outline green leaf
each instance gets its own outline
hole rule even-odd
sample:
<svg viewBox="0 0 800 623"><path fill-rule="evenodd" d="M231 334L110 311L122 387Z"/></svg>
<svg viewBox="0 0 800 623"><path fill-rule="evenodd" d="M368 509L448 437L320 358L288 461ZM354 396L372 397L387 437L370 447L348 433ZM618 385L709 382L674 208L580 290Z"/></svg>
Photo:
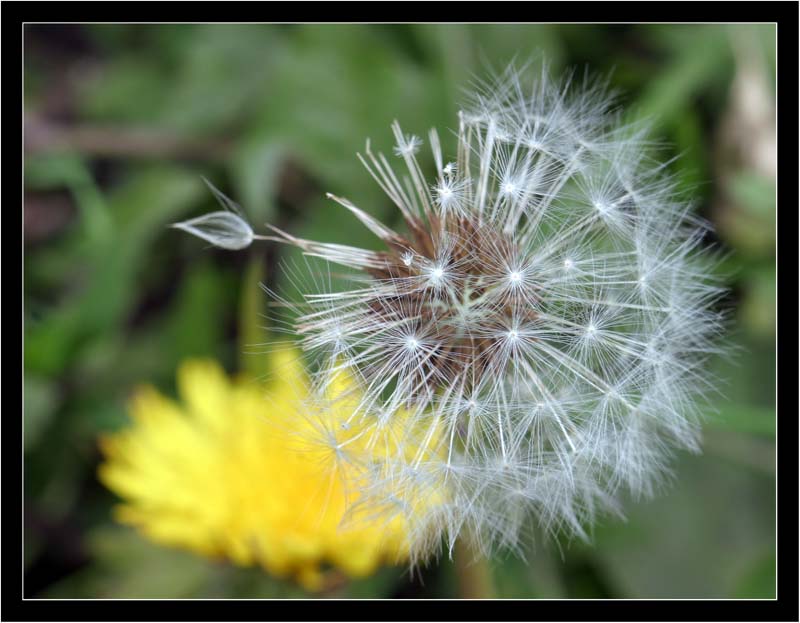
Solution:
<svg viewBox="0 0 800 623"><path fill-rule="evenodd" d="M563 561L548 547L542 545L531 552L527 552L524 560L510 553L505 554L501 559L499 555L492 566L494 581L497 597L502 599L509 598L527 599L532 598L544 598L557 599L566 597L566 589L562 576Z"/></svg>
<svg viewBox="0 0 800 623"><path fill-rule="evenodd" d="M718 220L720 232L731 245L744 256L745 260L756 258L763 258L773 262L775 242L776 212L776 191L775 180L751 171L741 171L729 179L726 189L729 200L722 204Z"/></svg>
<svg viewBox="0 0 800 623"><path fill-rule="evenodd" d="M53 585L44 596L48 598L117 598L136 599L159 598L182 598L195 596L208 581L213 570L210 563L189 553L154 545L129 528L105 527L90 532L88 546L95 561L85 572L68 576L67 580Z"/></svg>
<svg viewBox="0 0 800 623"><path fill-rule="evenodd" d="M775 180L770 177L751 171L742 171L731 180L730 189L734 197L744 210L750 215L764 221L764 224L774 227L776 210L776 187Z"/></svg>
<svg viewBox="0 0 800 623"><path fill-rule="evenodd" d="M89 533L88 548L93 560L91 565L52 586L43 596L49 598L114 598L118 599L217 598L249 599L270 598L309 598L308 594L295 584L274 578L259 567L240 568L222 560L216 561L182 550L156 544L129 528L116 526L102 525Z"/></svg>
<svg viewBox="0 0 800 623"><path fill-rule="evenodd" d="M719 413L708 413L708 425L713 427L731 431L762 436L770 438L774 438L776 434L776 413L774 409L765 408L753 405L744 405L728 403L721 407Z"/></svg>
<svg viewBox="0 0 800 623"><path fill-rule="evenodd" d="M622 598L730 598L753 557L775 546L775 480L740 463L720 459L709 450L700 456L681 455L669 485L659 489L653 500L627 498L621 503L627 520L607 516L595 525L591 552L608 582L620 589Z"/></svg>
<svg viewBox="0 0 800 623"><path fill-rule="evenodd" d="M705 195L711 190L707 183L709 179L709 165L706 158L706 147L700 120L697 113L692 108L687 108L674 118L674 136L677 150L680 156L674 168L682 187L696 196L700 191Z"/></svg>
<svg viewBox="0 0 800 623"><path fill-rule="evenodd" d="M87 391L91 388L97 388L90 394L106 396L112 402L112 406L90 407L83 411L88 418L87 426L94 426L104 430L117 424L123 398L133 385L141 382L164 383L171 386L177 365L188 357L218 357L229 319L227 312L233 306L235 298L230 287L231 279L208 260L200 260L184 278L169 306L156 318L133 331L122 335L111 334L86 344L72 366L73 374ZM124 367L114 364L124 360Z"/></svg>
<svg viewBox="0 0 800 623"><path fill-rule="evenodd" d="M733 597L737 599L774 599L776 595L776 557L774 551L769 551L766 555L762 556L742 577L734 593Z"/></svg>
<svg viewBox="0 0 800 623"><path fill-rule="evenodd" d="M691 103L692 98L711 84L724 80L725 73L730 70L731 56L725 27L713 26L691 26L683 29L684 36L674 52L674 59L670 64L647 82L647 87L628 116L631 120L646 119L657 128L676 122Z"/></svg>
<svg viewBox="0 0 800 623"><path fill-rule="evenodd" d="M341 597L350 599L391 598L393 591L401 582L401 577L403 570L397 567L384 567L367 577L353 580L348 583L345 588Z"/></svg>
<svg viewBox="0 0 800 623"><path fill-rule="evenodd" d="M55 414L59 403L59 393L56 383L46 378L31 374L26 374L24 378L23 392L24 414L24 447L26 452L35 446Z"/></svg>
<svg viewBox="0 0 800 623"><path fill-rule="evenodd" d="M103 71L88 77L77 94L77 105L82 115L96 122L129 123L147 121L149 126L153 126L164 106L166 97L167 77L163 68L140 54L133 54L128 50L126 55L116 56L104 66Z"/></svg>
<svg viewBox="0 0 800 623"><path fill-rule="evenodd" d="M242 293L239 308L239 348L240 368L252 377L261 379L266 378L270 371L268 357L270 347L268 343L269 337L269 329L266 325L265 309L266 295L260 286L265 277L265 257L259 253L251 257L243 276Z"/></svg>
<svg viewBox="0 0 800 623"><path fill-rule="evenodd" d="M230 279L209 261L202 261L188 274L177 295L174 303L168 311L160 332L154 337L162 341L161 348L169 353L175 364L170 367L175 369L181 360L189 357L212 356L217 353L224 339L227 316L226 312L234 305L235 299L230 289Z"/></svg>
<svg viewBox="0 0 800 623"><path fill-rule="evenodd" d="M25 167L25 179L26 187L39 190L49 190L67 187L70 191L81 217L82 232L85 237L85 243L91 246L100 246L112 233L112 221L103 197L98 188L83 157L76 154L66 153L37 155L26 160Z"/></svg>
<svg viewBox="0 0 800 623"><path fill-rule="evenodd" d="M754 336L771 341L775 334L776 325L777 297L776 267L773 262L765 266L756 266L748 274L744 284L744 298L740 307L740 316L743 326L751 332Z"/></svg>
<svg viewBox="0 0 800 623"><path fill-rule="evenodd" d="M235 183L237 202L242 205L248 220L257 233L264 227L264 223L273 221L276 213L275 201L278 190L280 167L285 158L285 148L268 134L266 138L249 139L237 150L237 154L232 160L231 170Z"/></svg>
<svg viewBox="0 0 800 623"><path fill-rule="evenodd" d="M274 64L279 60L282 41L279 29L272 25L205 24L195 26L180 52L174 77L166 86L166 98L159 114L169 127L205 134L243 124L253 112L258 112L264 99L269 96L273 82L271 78Z"/></svg>
<svg viewBox="0 0 800 623"><path fill-rule="evenodd" d="M118 329L137 291L137 276L148 258L147 250L157 236L178 235L165 228L194 204L204 191L199 178L181 170L162 167L143 172L114 193L108 200L109 211L113 219L113 231L91 254L83 271L77 271L76 277L84 272L85 285L80 292L51 311L37 324L26 323L25 338L25 369L51 374L61 370L84 341Z"/></svg>

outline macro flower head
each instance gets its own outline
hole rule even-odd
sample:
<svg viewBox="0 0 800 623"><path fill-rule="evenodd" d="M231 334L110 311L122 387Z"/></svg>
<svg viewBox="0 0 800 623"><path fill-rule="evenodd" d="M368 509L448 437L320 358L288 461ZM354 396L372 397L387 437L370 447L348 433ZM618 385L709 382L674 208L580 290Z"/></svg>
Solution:
<svg viewBox="0 0 800 623"><path fill-rule="evenodd" d="M383 242L379 251L298 238L273 226L270 238L350 271L351 287L307 292L293 329L305 350L316 358L313 396L325 395L335 374L346 373L354 379L345 426L357 426L364 446L375 450L360 465L359 496L351 507L351 517L402 518L409 528L412 561L426 559L444 539L451 551L456 538L465 538L485 553L496 545L518 547L536 527L583 536L599 511L618 511L621 490L647 495L667 472L674 448L699 450L698 398L712 386L703 365L721 328L721 316L712 308L723 292L711 275L712 258L702 244L707 230L662 164L654 159L644 126L623 123L605 86L601 81L555 81L545 70L532 82L513 66L493 79L475 84L452 132L455 146L447 151L436 129L427 134L435 171L428 173L419 158L424 141L393 123L394 162L368 145L360 161L402 216L403 228L392 229L346 198L328 195ZM425 505L407 503L424 491L438 491ZM335 453L338 442L321 434L317 439ZM325 409L309 409L309 417L324 417Z"/></svg>
<svg viewBox="0 0 800 623"><path fill-rule="evenodd" d="M225 559L242 566L260 565L274 575L293 578L309 590L322 590L333 578L322 569L328 565L349 576L360 577L374 572L378 565L399 563L408 557L407 529L401 516L348 528L341 525L347 507L359 494L351 488L364 478L358 463L365 461L366 445L348 441L360 431L339 426L347 417L347 404L335 399L336 391L347 395L353 381L343 374L332 380L324 425L337 432L351 459L348 463L332 462L325 449L304 442L323 420L299 416L309 390L299 353L283 350L272 354L273 379L266 386L251 379L230 380L214 360L188 360L178 370L179 403L168 399L152 388L142 388L131 402L132 427L104 437L100 444L107 461L100 466L100 479L124 500L116 509L116 517L160 544L186 549L213 559Z"/></svg>

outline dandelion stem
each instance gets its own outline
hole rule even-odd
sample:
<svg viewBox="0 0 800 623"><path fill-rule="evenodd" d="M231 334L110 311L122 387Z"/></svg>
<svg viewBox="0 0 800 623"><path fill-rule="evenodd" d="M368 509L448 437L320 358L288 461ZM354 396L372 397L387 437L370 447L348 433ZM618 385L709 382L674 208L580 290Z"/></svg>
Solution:
<svg viewBox="0 0 800 623"><path fill-rule="evenodd" d="M264 331L261 326L264 317L262 300L259 284L266 278L264 269L265 259L262 253L256 253L248 262L245 273L240 301L239 326L239 350L241 357L239 364L240 369L246 371L254 378L264 378L267 372L267 359L264 352L254 352L254 346L264 342Z"/></svg>
<svg viewBox="0 0 800 623"><path fill-rule="evenodd" d="M495 597L495 593L489 561L480 554L477 558L472 549L463 539L459 538L455 543L453 551L453 558L458 584L459 597L463 599L491 599Z"/></svg>

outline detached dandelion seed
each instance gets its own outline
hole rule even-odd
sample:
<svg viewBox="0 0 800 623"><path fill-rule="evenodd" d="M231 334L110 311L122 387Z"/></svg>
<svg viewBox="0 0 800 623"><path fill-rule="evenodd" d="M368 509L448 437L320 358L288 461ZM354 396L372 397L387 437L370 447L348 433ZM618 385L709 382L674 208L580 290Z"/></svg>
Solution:
<svg viewBox="0 0 800 623"><path fill-rule="evenodd" d="M203 179L224 210L211 213L172 225L172 227L182 230L201 238L218 247L229 250L240 250L249 246L255 238L253 230L244 218L239 206L223 194L208 181Z"/></svg>
<svg viewBox="0 0 800 623"><path fill-rule="evenodd" d="M563 530L582 537L598 513L619 511L617 499L622 488L647 495L668 471L673 448L699 448L699 399L712 385L704 364L723 325L713 306L724 291L711 276L712 256L701 245L708 225L694 216L663 165L653 160L643 127L623 124L612 109L613 99L601 82L552 81L545 70L530 84L512 67L493 79L475 85L465 108L459 115L452 161L445 158L436 129L428 134L436 170L427 182L416 156L423 142L394 123L395 151L407 171L397 174L385 156L368 148L359 158L405 219L405 231L393 231L345 199L334 198L385 244L381 252L299 239L276 229L274 239L301 248L305 253L357 271L351 291L310 293L296 328L305 348L321 357L319 388L330 369L348 369L360 385L352 419L359 422L367 443L377 446L401 409L407 419L394 441L369 466L353 516L401 515L411 530L415 561L437 552L443 537L451 552L457 538L466 537L485 554L495 546L521 546L537 524L550 532ZM409 502L435 488L440 494L424 508ZM330 326L338 326L348 345L344 350L331 335Z"/></svg>

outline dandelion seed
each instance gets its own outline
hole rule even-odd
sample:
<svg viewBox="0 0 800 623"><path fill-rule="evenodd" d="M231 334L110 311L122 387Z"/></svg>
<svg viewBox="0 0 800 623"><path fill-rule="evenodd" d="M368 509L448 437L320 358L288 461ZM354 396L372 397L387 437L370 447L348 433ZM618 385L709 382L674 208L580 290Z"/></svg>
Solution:
<svg viewBox="0 0 800 623"><path fill-rule="evenodd" d="M249 246L254 238L253 229L239 216L233 213L220 211L211 213L189 220L173 224L172 227L180 229L207 241L217 247L230 250L240 250Z"/></svg>
<svg viewBox="0 0 800 623"><path fill-rule="evenodd" d="M174 227L201 238L220 248L231 250L240 250L249 246L255 238L253 230L244 218L240 207L204 178L204 181L212 192L224 210L208 214L172 225Z"/></svg>

